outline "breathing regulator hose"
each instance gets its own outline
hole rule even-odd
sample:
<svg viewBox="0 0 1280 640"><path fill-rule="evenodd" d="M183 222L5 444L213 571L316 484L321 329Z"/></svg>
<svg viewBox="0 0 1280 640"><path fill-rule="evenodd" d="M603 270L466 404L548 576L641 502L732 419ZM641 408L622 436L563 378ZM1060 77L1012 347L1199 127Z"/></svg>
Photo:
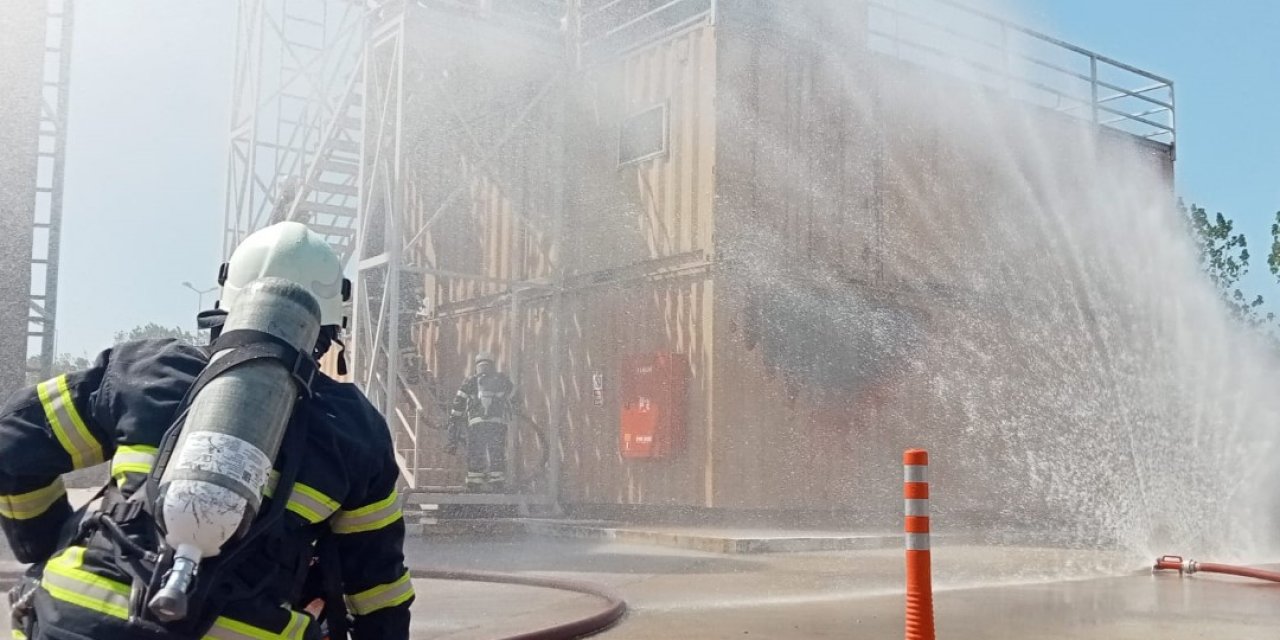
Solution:
<svg viewBox="0 0 1280 640"><path fill-rule="evenodd" d="M1153 571L1170 570L1178 571L1184 575L1190 575L1201 572L1222 574L1264 580L1274 582L1280 582L1280 572L1270 571L1249 567L1212 563L1199 562L1177 556L1166 555L1158 558L1154 567Z"/></svg>

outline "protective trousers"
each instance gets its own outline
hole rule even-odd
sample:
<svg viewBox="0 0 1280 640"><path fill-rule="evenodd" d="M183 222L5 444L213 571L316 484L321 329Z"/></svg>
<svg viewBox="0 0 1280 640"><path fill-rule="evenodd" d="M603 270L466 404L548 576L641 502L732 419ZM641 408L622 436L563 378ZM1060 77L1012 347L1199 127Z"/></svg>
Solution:
<svg viewBox="0 0 1280 640"><path fill-rule="evenodd" d="M466 481L469 489L476 490L484 487L487 482L489 490L503 490L505 481L507 424L493 422L480 422L469 425L467 437L467 463L468 471Z"/></svg>

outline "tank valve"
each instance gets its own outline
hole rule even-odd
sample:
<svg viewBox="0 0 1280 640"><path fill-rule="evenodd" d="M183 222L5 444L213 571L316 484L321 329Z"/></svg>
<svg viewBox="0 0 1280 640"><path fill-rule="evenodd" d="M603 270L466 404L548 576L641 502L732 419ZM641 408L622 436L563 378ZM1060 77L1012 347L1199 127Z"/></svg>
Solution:
<svg viewBox="0 0 1280 640"><path fill-rule="evenodd" d="M199 549L191 545L183 544L175 553L172 567L165 580L163 587L152 599L148 605L150 610L163 622L170 622L185 619L188 609L188 591L194 579L201 556Z"/></svg>

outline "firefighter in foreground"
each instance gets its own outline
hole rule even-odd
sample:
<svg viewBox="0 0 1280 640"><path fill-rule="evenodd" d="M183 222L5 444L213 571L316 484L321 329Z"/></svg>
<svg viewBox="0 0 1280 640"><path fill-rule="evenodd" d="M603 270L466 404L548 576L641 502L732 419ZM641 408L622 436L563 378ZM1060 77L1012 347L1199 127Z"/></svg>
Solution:
<svg viewBox="0 0 1280 640"><path fill-rule="evenodd" d="M467 451L467 465L466 486L468 491L502 493L506 488L506 451L508 427L516 418L520 401L513 381L505 374L497 370L494 356L486 351L475 356L475 373L464 382L454 399L451 414L450 450L455 447L459 440L465 440Z"/></svg>
<svg viewBox="0 0 1280 640"><path fill-rule="evenodd" d="M13 395L0 413L0 523L18 560L32 564L25 579L10 593L15 637L37 640L194 639L320 639L322 624L302 611L318 597L324 600L330 637L363 640L407 639L413 591L403 557L404 524L396 491L398 474L385 421L359 390L316 371L316 360L340 339L349 289L337 257L320 237L299 224L285 221L248 236L221 271L219 311L203 313L214 341L205 349L169 339L126 342L101 353L92 368L56 377ZM243 415L224 428L199 416L210 406L234 406L236 399L217 396L234 387L232 373L272 361L300 391L283 399L280 434L269 446L249 446L267 428ZM314 348L290 348L266 331L242 330L236 319L250 316L254 298L284 291L310 312ZM181 488L212 488L218 505L250 506L238 531L206 532L210 517L182 520L192 494ZM97 499L73 514L60 475L106 462L110 464L110 480ZM205 539L216 533L229 540L222 548L200 549L181 541Z"/></svg>

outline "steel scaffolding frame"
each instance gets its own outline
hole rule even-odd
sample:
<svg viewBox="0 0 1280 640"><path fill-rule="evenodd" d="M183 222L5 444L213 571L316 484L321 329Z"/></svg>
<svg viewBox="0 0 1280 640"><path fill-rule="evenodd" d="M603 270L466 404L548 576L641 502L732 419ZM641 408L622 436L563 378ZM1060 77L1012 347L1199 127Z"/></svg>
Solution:
<svg viewBox="0 0 1280 640"><path fill-rule="evenodd" d="M42 82L38 142L36 198L32 208L32 228L33 236L30 268L29 311L27 341L27 372L42 379L51 377L56 345L57 299L66 151L66 127L69 101L71 52L74 21L74 0L47 0L47 16L44 64L45 76Z"/></svg>
<svg viewBox="0 0 1280 640"><path fill-rule="evenodd" d="M432 212L412 237L405 237L406 202L413 177L406 174L403 139L406 63L412 63L406 41L410 13L458 16L563 42L564 68L552 76L494 144L472 149L482 169L524 125L525 118L577 68L588 66L714 17L715 0L616 0L584 3L579 0L531 0L525 3L498 3L491 0L368 0L361 6L349 0L240 0L227 191L224 254L228 254L246 234L279 219L301 220L325 235L354 270L351 352L353 377L387 418L395 437L409 446L397 456L406 483L411 491L426 492L418 499L441 503L554 505L558 496L559 456L547 458L545 490L533 495L456 495L462 487L422 485L421 436L432 411L405 381L403 362L407 345L400 343L404 301L398 293L406 274L470 280L506 287L501 297L513 318L520 315L524 297L549 295L553 310L561 305L564 273L554 264L550 280L510 280L411 263L404 258L446 215L467 188L461 183L430 208ZM549 235L556 257L563 212L559 201L551 223L538 231ZM556 443L563 398L553 398L548 440ZM559 351L560 328L551 327L552 353ZM519 371L518 363L508 362L508 371Z"/></svg>
<svg viewBox="0 0 1280 640"><path fill-rule="evenodd" d="M499 286L512 318L520 316L523 292L554 290L550 282L502 278L447 270L431 261L415 261L420 243L429 242L431 231L449 215L464 215L455 208L469 187L463 179L435 202L414 201L426 215L421 225L410 234L410 200L415 177L405 151L407 74L426 65L406 40L414 16L426 21L445 14L472 20L505 22L539 31L528 15L498 11L486 2L454 2L443 0L417 3L388 3L370 25L364 58L365 87L368 96L355 281L353 368L357 381L388 420L397 444L397 459L409 491L418 493L414 500L435 503L550 505L556 501L559 460L550 455L542 491L508 495L462 495L463 483L431 483L424 472L441 470L424 455L426 427L440 428L441 410L419 396L405 366L406 351L418 355L422 345L406 344L404 285L407 279L428 276L475 281ZM556 71L491 146L483 146L467 134L476 169L481 172L524 126L526 119L566 76ZM429 107L456 119L458 135L470 131L456 105L431 102ZM550 441L555 442L558 421L552 419ZM506 369L516 376L520 365L508 361ZM514 340L517 322L511 322L509 340ZM520 224L536 224L516 214ZM544 9L556 3L544 2L535 8ZM554 237L555 230L540 229Z"/></svg>
<svg viewBox="0 0 1280 640"><path fill-rule="evenodd" d="M291 219L307 221L328 239L345 259L350 255L358 187L359 125L359 60L365 11L363 4L347 0L239 0L232 94L232 116L225 205L224 257L229 254L246 235L276 220Z"/></svg>

